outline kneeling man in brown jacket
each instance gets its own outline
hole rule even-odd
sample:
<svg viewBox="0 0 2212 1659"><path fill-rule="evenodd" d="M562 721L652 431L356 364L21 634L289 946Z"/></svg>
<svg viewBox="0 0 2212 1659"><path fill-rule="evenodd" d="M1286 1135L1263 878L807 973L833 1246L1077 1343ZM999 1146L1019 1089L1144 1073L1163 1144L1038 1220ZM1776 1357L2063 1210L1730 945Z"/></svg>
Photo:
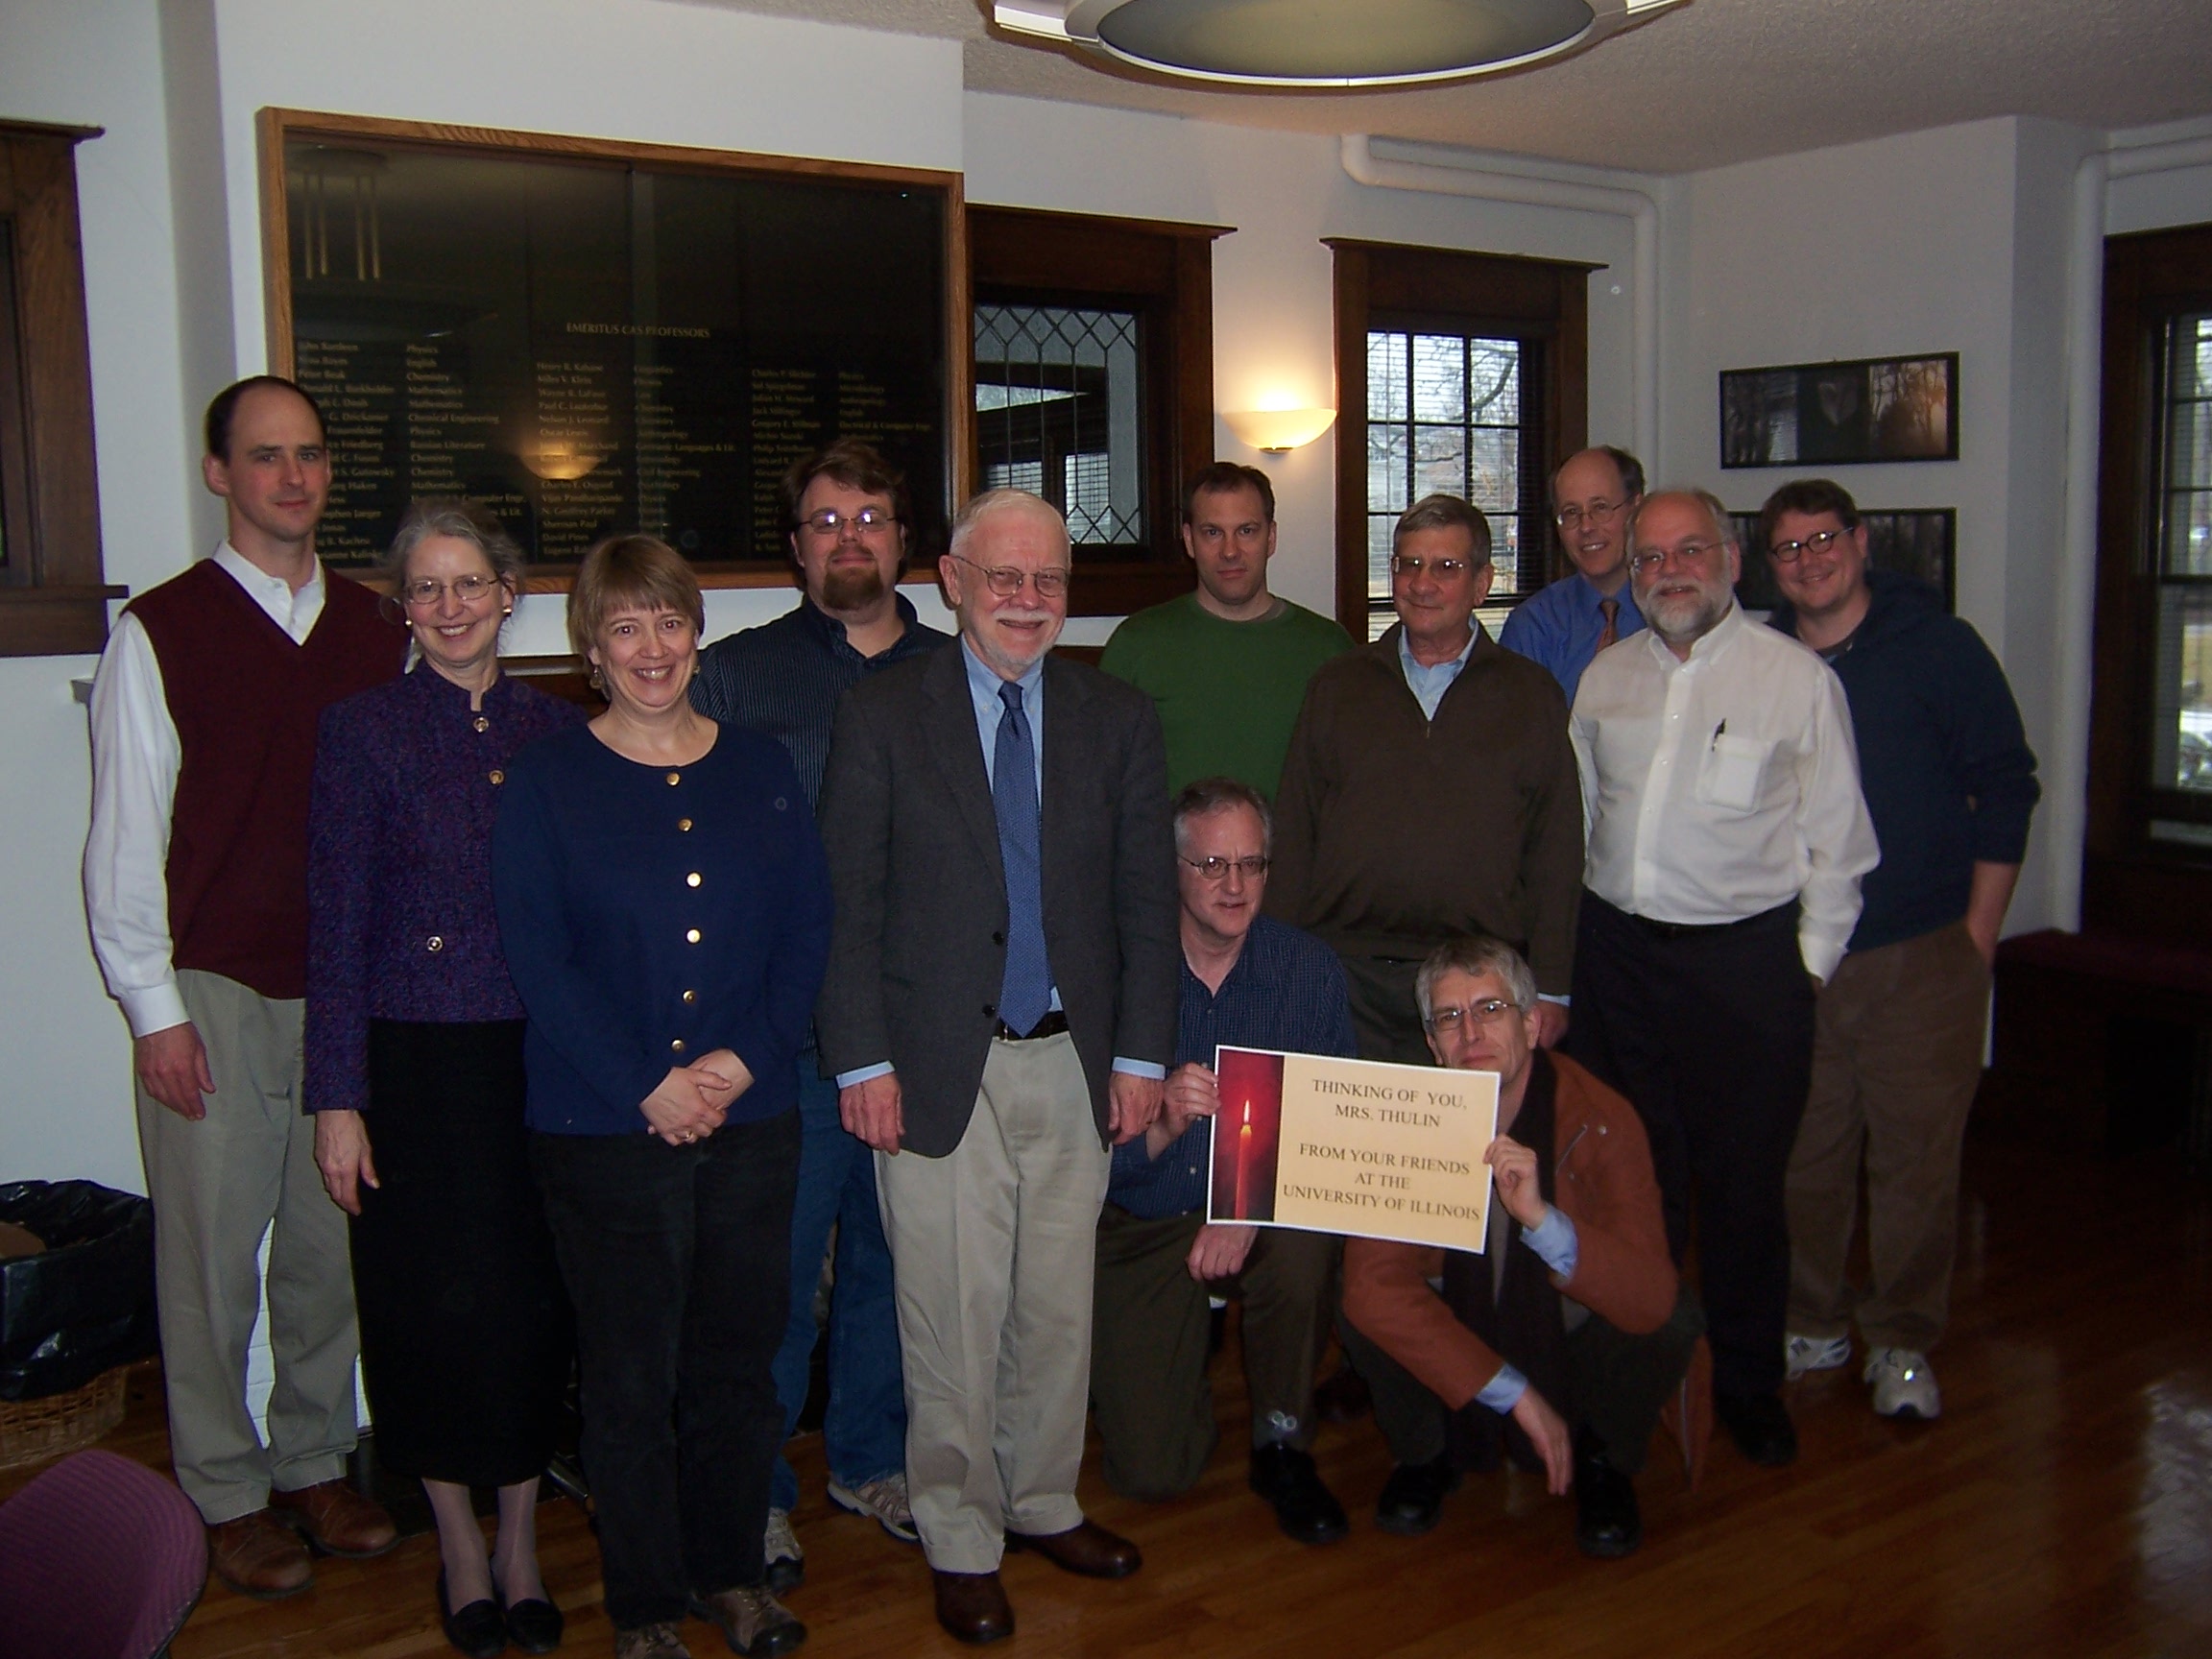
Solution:
<svg viewBox="0 0 2212 1659"><path fill-rule="evenodd" d="M1343 1312L1358 1334L1435 1394L1452 1415L1442 1455L1396 1469L1378 1520L1394 1531L1427 1531L1462 1469L1496 1469L1503 1455L1545 1473L1552 1495L1577 1494L1577 1544L1592 1556L1625 1556L1641 1543L1642 1526L1632 1481L1659 1415L1683 1380L1703 1324L1697 1307L1681 1286L1668 1251L1655 1178L1643 1128L1631 1106L1570 1059L1539 1049L1536 983L1520 954L1496 939L1461 938L1443 945L1420 966L1415 990L1429 1043L1440 1066L1500 1072L1499 1134L1485 1153L1496 1185L1484 1255L1366 1239L1346 1242Z"/></svg>

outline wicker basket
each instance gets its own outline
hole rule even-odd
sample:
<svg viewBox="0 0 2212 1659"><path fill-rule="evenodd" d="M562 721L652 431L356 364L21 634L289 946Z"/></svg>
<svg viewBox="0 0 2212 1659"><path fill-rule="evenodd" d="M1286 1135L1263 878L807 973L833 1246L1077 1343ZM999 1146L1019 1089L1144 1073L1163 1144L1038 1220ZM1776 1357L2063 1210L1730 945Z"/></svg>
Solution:
<svg viewBox="0 0 2212 1659"><path fill-rule="evenodd" d="M116 1366L76 1388L46 1397L19 1402L0 1401L0 1471L53 1459L93 1444L120 1424L125 1413L127 1366Z"/></svg>

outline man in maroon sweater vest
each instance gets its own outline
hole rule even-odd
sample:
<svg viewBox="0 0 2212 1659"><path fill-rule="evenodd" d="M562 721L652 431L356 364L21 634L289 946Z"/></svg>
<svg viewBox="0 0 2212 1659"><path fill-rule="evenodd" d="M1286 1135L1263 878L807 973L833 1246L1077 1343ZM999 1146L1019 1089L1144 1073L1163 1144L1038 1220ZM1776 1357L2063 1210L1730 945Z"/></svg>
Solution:
<svg viewBox="0 0 2212 1659"><path fill-rule="evenodd" d="M391 1520L342 1479L357 1427L353 1377L357 1343L345 1217L324 1194L300 1094L307 914L307 814L317 718L325 706L393 677L403 663L406 634L379 616L375 595L319 565L314 537L331 484L325 426L314 401L290 381L259 375L221 393L207 410L203 480L227 505L228 538L215 554L130 604L104 652L92 698L95 799L84 872L95 954L133 1031L140 1143L156 1216L156 1282L175 1471L208 1524L212 1566L236 1590L269 1598L303 1589L311 1575L305 1540L334 1554L377 1555L397 1542ZM275 1372L264 1444L246 1407L248 1348L261 1299L256 1251L269 1233L268 1310Z"/></svg>

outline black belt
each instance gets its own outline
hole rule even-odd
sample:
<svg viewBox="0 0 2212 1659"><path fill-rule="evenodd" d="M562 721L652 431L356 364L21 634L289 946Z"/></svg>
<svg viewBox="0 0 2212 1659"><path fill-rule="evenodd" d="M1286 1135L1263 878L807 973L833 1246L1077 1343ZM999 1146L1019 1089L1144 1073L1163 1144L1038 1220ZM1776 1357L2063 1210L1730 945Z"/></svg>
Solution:
<svg viewBox="0 0 2212 1659"><path fill-rule="evenodd" d="M1002 1020L998 1022L995 1035L998 1040L1009 1042L1037 1041L1064 1034L1070 1029L1064 1010L1051 1010L1028 1032L1016 1031Z"/></svg>
<svg viewBox="0 0 2212 1659"><path fill-rule="evenodd" d="M1681 924L1623 911L1616 911L1644 931L1658 937L1672 939L1717 936L1787 922L1794 926L1799 907L1795 900L1784 904L1750 917L1719 924Z"/></svg>

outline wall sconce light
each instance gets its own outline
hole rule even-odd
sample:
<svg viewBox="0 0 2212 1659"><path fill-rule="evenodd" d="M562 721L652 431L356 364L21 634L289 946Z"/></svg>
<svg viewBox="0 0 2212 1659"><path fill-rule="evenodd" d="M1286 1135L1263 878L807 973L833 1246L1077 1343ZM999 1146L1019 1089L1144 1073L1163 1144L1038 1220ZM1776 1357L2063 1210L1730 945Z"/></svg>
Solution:
<svg viewBox="0 0 2212 1659"><path fill-rule="evenodd" d="M1220 418L1246 445L1262 451L1280 454L1304 445L1321 437L1334 423L1337 411L1326 408L1298 408L1228 412L1220 412Z"/></svg>

